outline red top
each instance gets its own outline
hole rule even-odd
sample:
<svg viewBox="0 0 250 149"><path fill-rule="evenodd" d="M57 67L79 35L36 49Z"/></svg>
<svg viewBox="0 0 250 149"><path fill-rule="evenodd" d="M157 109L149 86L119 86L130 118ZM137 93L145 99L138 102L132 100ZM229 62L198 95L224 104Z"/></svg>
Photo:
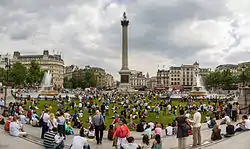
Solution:
<svg viewBox="0 0 250 149"><path fill-rule="evenodd" d="M127 125L124 124L123 126L118 126L116 129L115 133L114 134L114 139L117 135L118 138L125 138L130 136L130 132L127 126Z"/></svg>
<svg viewBox="0 0 250 149"><path fill-rule="evenodd" d="M9 120L8 120L5 122L4 129L6 132L9 132L9 129L11 121Z"/></svg>

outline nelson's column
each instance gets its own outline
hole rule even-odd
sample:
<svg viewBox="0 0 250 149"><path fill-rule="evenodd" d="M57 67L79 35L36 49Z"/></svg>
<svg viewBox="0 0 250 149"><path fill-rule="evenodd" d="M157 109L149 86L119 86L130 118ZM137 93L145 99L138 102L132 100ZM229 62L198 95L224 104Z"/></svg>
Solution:
<svg viewBox="0 0 250 149"><path fill-rule="evenodd" d="M123 19L121 20L122 32L122 67L120 71L119 70L120 78L120 84L119 89L122 91L128 91L129 88L130 90L130 83L129 83L131 72L128 67L128 31L129 19L128 21L125 11L123 14Z"/></svg>

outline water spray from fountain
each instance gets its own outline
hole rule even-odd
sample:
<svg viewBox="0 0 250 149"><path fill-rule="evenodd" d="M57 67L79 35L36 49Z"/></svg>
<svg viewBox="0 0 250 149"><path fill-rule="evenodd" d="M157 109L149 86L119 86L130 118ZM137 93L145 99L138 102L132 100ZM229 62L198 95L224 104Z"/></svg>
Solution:
<svg viewBox="0 0 250 149"><path fill-rule="evenodd" d="M203 84L202 78L198 73L196 76L196 86L194 87L193 88L191 92L190 93L191 96L207 96L208 93Z"/></svg>
<svg viewBox="0 0 250 149"><path fill-rule="evenodd" d="M52 88L52 82L51 84L52 80L52 73L51 75L50 71L46 71L48 72L45 72L43 79L41 83L41 89L42 91L47 90L51 90Z"/></svg>
<svg viewBox="0 0 250 149"><path fill-rule="evenodd" d="M202 77L198 74L197 73L196 80L196 87L200 87L200 91L206 91L207 93L207 91L204 86L204 84L202 80Z"/></svg>

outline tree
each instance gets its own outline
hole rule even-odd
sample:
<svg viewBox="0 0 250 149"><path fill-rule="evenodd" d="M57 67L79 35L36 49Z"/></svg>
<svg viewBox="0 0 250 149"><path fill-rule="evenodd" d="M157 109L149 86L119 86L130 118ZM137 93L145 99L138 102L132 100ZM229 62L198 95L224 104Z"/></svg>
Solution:
<svg viewBox="0 0 250 149"><path fill-rule="evenodd" d="M41 71L40 66L37 61L33 60L32 62L31 60L31 65L28 71L27 80L25 81L31 85L40 84L42 80L44 73L45 72Z"/></svg>
<svg viewBox="0 0 250 149"><path fill-rule="evenodd" d="M7 73L5 69L4 68L0 68L0 83L1 81L4 85L6 82L6 77Z"/></svg>
<svg viewBox="0 0 250 149"><path fill-rule="evenodd" d="M72 79L68 79L67 77L65 78L64 79L63 87L66 88L73 88L73 86Z"/></svg>
<svg viewBox="0 0 250 149"><path fill-rule="evenodd" d="M218 71L214 71L216 72L211 72L204 77L204 81L205 85L207 88L218 87L220 84L220 79L219 81L220 76L220 72Z"/></svg>
<svg viewBox="0 0 250 149"><path fill-rule="evenodd" d="M89 69L86 69L84 75L84 82L85 88L88 87L96 87L97 83L97 82L94 72Z"/></svg>
<svg viewBox="0 0 250 149"><path fill-rule="evenodd" d="M23 85L26 79L27 70L25 66L18 62L14 64L10 71L10 74L9 74L13 82L17 85Z"/></svg>

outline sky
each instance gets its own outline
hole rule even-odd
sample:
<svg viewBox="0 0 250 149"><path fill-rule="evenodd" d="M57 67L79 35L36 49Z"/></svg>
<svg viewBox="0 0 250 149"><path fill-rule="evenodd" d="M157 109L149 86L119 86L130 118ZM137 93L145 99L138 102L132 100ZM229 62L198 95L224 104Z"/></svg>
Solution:
<svg viewBox="0 0 250 149"><path fill-rule="evenodd" d="M66 66L73 64L83 67L87 65L101 67L118 79L121 66L121 27L120 22L123 12L127 12L127 16L130 21L129 30L129 68L145 72L149 72L150 76L156 75L157 69L165 67L176 66L183 64L191 64L198 60L201 67L208 67L213 68L221 64L248 61L250 56L250 45L248 41L250 40L250 0L143 0L0 0L0 54L12 53L17 50L24 54L41 54L43 50L49 50L51 54L52 52L61 53Z"/></svg>

